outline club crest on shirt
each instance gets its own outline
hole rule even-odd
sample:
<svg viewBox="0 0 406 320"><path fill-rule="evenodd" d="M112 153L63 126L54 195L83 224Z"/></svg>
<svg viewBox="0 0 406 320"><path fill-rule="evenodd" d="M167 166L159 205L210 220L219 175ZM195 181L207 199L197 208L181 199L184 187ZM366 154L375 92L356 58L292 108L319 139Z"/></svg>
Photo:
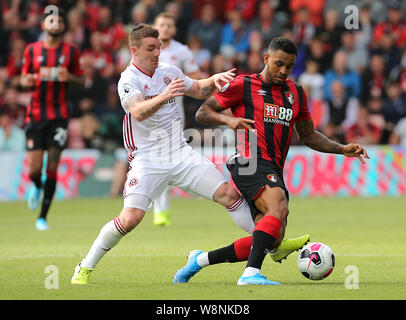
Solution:
<svg viewBox="0 0 406 320"><path fill-rule="evenodd" d="M130 186L128 187L132 187L135 186L138 182L139 181L135 178L134 178L130 180L128 184Z"/></svg>
<svg viewBox="0 0 406 320"><path fill-rule="evenodd" d="M295 97L293 93L288 91L284 93L286 94L285 95L288 101L292 104L294 103L295 99Z"/></svg>
<svg viewBox="0 0 406 320"><path fill-rule="evenodd" d="M271 182L276 183L277 181L277 176L274 174L271 174L267 175L267 177Z"/></svg>
<svg viewBox="0 0 406 320"><path fill-rule="evenodd" d="M165 76L164 75L163 80L166 86L167 84L167 86L171 83L171 79L169 77Z"/></svg>

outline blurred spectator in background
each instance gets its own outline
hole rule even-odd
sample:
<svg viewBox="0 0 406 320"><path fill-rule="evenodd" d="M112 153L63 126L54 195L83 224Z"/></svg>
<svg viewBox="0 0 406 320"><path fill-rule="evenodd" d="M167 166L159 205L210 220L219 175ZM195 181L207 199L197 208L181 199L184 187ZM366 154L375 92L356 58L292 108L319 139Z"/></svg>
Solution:
<svg viewBox="0 0 406 320"><path fill-rule="evenodd" d="M363 72L368 63L368 51L364 43L360 41L356 41L356 34L351 30L347 30L342 33L341 40L342 45L340 49L341 50L347 53L347 65L348 69L361 73Z"/></svg>
<svg viewBox="0 0 406 320"><path fill-rule="evenodd" d="M7 108L3 107L0 110L0 151L25 151L25 135L24 131L20 128L13 124L13 121L10 116L8 112Z"/></svg>
<svg viewBox="0 0 406 320"><path fill-rule="evenodd" d="M202 46L202 43L200 39L197 35L193 35L191 36L190 36L187 44L193 55L196 62L199 67L201 74L200 74L202 78L209 77L211 74L211 69L210 71L212 56L210 50Z"/></svg>
<svg viewBox="0 0 406 320"><path fill-rule="evenodd" d="M370 116L368 110L364 107L360 107L358 111L358 115L356 123L350 126L345 132L346 141L349 143L359 143L364 145L379 144L381 137L381 129L377 126L370 120Z"/></svg>
<svg viewBox="0 0 406 320"><path fill-rule="evenodd" d="M344 30L343 25L339 24L339 11L333 7L325 11L324 16L324 24L317 28L316 31L317 36L323 41L324 45L324 54L327 55L333 56L340 46L341 42L341 35Z"/></svg>
<svg viewBox="0 0 406 320"><path fill-rule="evenodd" d="M263 38L263 42L267 44L274 38L280 35L285 28L287 27L288 23L283 15L279 15L275 13L270 0L261 0L258 5L258 13L254 18L250 26L253 31L255 30L260 32Z"/></svg>
<svg viewBox="0 0 406 320"><path fill-rule="evenodd" d="M102 34L98 31L93 31L90 36L90 48L83 51L83 55L87 56L89 60L93 60L93 65L96 69L100 76L104 78L110 78L115 74L115 69L113 57L113 51L103 49L103 45Z"/></svg>
<svg viewBox="0 0 406 320"><path fill-rule="evenodd" d="M333 132L334 136L339 137L340 140L345 141L343 138L345 131L352 125L356 122L358 114L359 104L358 99L352 96L347 96L344 84L337 80L336 80L331 83L331 98L326 101L327 105L328 117L328 124L330 125Z"/></svg>
<svg viewBox="0 0 406 320"><path fill-rule="evenodd" d="M215 6L211 3L207 3L202 6L199 19L193 21L190 25L187 32L188 34L188 39L192 36L198 36L200 39L203 47L208 49L213 55L218 53L220 46L220 39L219 35L221 34L222 27L220 23L216 20L216 15Z"/></svg>
<svg viewBox="0 0 406 320"><path fill-rule="evenodd" d="M301 8L305 7L307 9L309 17L309 21L312 25L317 26L321 26L323 23L323 16L324 0L289 0L289 6L292 13L292 24L297 23L301 18L299 17Z"/></svg>
<svg viewBox="0 0 406 320"><path fill-rule="evenodd" d="M64 36L65 41L72 43L78 46L82 50L87 46L87 42L89 35L88 29L85 26L82 11L77 8L72 8L67 15L68 22L67 29Z"/></svg>
<svg viewBox="0 0 406 320"><path fill-rule="evenodd" d="M309 59L313 60L317 62L319 71L324 74L329 68L330 66L330 60L331 60L328 54L326 54L325 49L325 45L322 39L318 36L315 36L311 41L309 45L308 59Z"/></svg>
<svg viewBox="0 0 406 320"><path fill-rule="evenodd" d="M10 86L5 89L4 96L3 106L0 106L0 109L6 109L8 114L14 125L20 128L24 128L25 124L26 105L23 104L18 100L22 98L18 93L17 87Z"/></svg>
<svg viewBox="0 0 406 320"><path fill-rule="evenodd" d="M130 23L126 27L127 30L131 28L131 26L135 25L135 26L142 23L148 23L148 11L147 6L143 3L145 2L140 1L133 6L131 10L131 19Z"/></svg>
<svg viewBox="0 0 406 320"><path fill-rule="evenodd" d="M387 78L387 73L386 68L385 61L382 56L378 54L371 55L370 61L367 67L362 74L361 78L362 80L361 100L364 104L372 98L385 98L385 82Z"/></svg>
<svg viewBox="0 0 406 320"><path fill-rule="evenodd" d="M386 122L386 127L383 134L383 143L389 143L389 138L393 131L395 126L401 118L406 117L406 94L402 93L399 82L397 81L392 81L387 84L386 89L387 98L385 99L383 104L382 113Z"/></svg>
<svg viewBox="0 0 406 320"><path fill-rule="evenodd" d="M71 94L70 93L73 110L72 115L74 117L80 117L85 114L90 112L100 116L105 108L107 88L108 88L108 82L99 75L95 66L95 62L91 55L82 55L81 59L83 68L83 74L85 78L84 88L81 88L73 86L70 88Z"/></svg>
<svg viewBox="0 0 406 320"><path fill-rule="evenodd" d="M332 83L338 80L342 83L345 89L345 97L346 99L352 96L359 98L361 91L361 86L360 77L358 72L348 69L347 64L347 56L346 52L340 50L334 54L332 68L325 72L325 78L326 83L325 90L325 97L328 101L333 99L332 87Z"/></svg>
<svg viewBox="0 0 406 320"><path fill-rule="evenodd" d="M225 12L227 19L231 19L227 16L233 12L233 11L237 11L241 13L241 17L246 23L250 23L256 14L256 12L257 0L225 0L226 4L225 8Z"/></svg>
<svg viewBox="0 0 406 320"><path fill-rule="evenodd" d="M406 26L401 8L401 4L399 0L387 0L387 18L385 21L378 23L374 29L373 34L373 46L379 46L385 35L390 36L397 47L402 49L405 48L406 42Z"/></svg>
<svg viewBox="0 0 406 320"><path fill-rule="evenodd" d="M317 99L318 100L322 100L324 96L324 91L325 79L323 74L319 72L319 66L317 61L310 58L306 60L306 67L305 72L301 74L298 80L299 83L306 87L306 92L308 96L309 100Z"/></svg>
<svg viewBox="0 0 406 320"><path fill-rule="evenodd" d="M303 45L308 45L313 37L316 31L315 27L310 18L310 12L307 6L302 6L297 9L296 15L295 13L296 18L292 24L293 34L295 42L298 46Z"/></svg>
<svg viewBox="0 0 406 320"><path fill-rule="evenodd" d="M16 77L19 77L19 76L21 72L23 57L24 50L26 45L26 42L21 38L16 38L11 44L11 48L10 52L8 56L7 65L7 75L9 79ZM17 82L18 84L18 78L17 79L16 83ZM12 80L10 81L15 82Z"/></svg>
<svg viewBox="0 0 406 320"><path fill-rule="evenodd" d="M390 137L389 142L391 144L400 145L404 147L406 147L406 117L403 118L399 120L399 121L394 128L394 129Z"/></svg>
<svg viewBox="0 0 406 320"><path fill-rule="evenodd" d="M118 22L114 22L112 19L112 10L107 6L100 6L98 13L98 24L97 29L101 32L102 36L103 50L109 51L110 50L116 51L121 48L122 41L127 41L127 35L124 28L123 24Z"/></svg>
<svg viewBox="0 0 406 320"><path fill-rule="evenodd" d="M250 32L246 23L242 18L240 11L233 9L227 13L228 22L222 27L220 53L229 58L233 59L235 64L239 65L243 63L246 57L246 55L249 49L249 38Z"/></svg>

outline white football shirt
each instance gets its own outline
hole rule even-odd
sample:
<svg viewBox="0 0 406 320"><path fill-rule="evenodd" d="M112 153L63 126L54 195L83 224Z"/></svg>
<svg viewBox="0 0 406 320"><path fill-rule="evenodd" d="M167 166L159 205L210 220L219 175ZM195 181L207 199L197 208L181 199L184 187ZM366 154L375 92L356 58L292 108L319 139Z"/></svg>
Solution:
<svg viewBox="0 0 406 320"><path fill-rule="evenodd" d="M122 106L126 114L123 120L123 131L124 145L128 152L130 163L135 155L141 154L146 156L155 157L162 157L167 156L186 145L186 143L183 133L183 124L174 98L170 99L156 112L151 116L143 121L139 121L132 117L125 105L128 100L139 92L146 100L156 96L163 92L168 84L175 78L184 80L187 92L191 87L194 81L184 74L178 67L165 63L160 63L152 76L143 72L132 62L121 74L118 84L118 92Z"/></svg>
<svg viewBox="0 0 406 320"><path fill-rule="evenodd" d="M172 39L169 44L165 49L161 49L160 57L160 61L176 66L184 72L184 73L189 74L199 70L199 67L195 59L192 51L185 45L177 41ZM184 113L183 97L176 97L175 99L177 103L178 110L183 121L185 117Z"/></svg>

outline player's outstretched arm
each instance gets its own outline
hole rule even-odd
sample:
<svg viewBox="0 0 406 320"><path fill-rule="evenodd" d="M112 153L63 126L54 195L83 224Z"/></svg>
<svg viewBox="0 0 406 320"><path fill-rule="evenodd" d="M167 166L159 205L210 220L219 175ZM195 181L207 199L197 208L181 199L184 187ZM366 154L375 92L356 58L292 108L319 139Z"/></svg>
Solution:
<svg viewBox="0 0 406 320"><path fill-rule="evenodd" d="M161 108L168 100L177 96L182 96L185 89L185 85L183 79L175 79L166 87L165 91L151 99L145 100L141 94L136 94L127 101L125 105L133 117L139 121L143 121L151 116Z"/></svg>
<svg viewBox="0 0 406 320"><path fill-rule="evenodd" d="M235 67L233 69L220 73L214 75L206 79L195 80L193 84L189 90L185 92L185 94L192 97L196 99L205 99L209 97L214 94L216 90L220 90L229 82L234 79L235 75Z"/></svg>
<svg viewBox="0 0 406 320"><path fill-rule="evenodd" d="M301 121L295 123L295 130L301 142L305 145L319 152L341 154L348 157L356 157L361 161L364 165L365 163L364 159L370 159L365 149L360 145L355 143L351 143L346 145L341 144L331 140L319 131L315 131L312 119L309 119Z"/></svg>

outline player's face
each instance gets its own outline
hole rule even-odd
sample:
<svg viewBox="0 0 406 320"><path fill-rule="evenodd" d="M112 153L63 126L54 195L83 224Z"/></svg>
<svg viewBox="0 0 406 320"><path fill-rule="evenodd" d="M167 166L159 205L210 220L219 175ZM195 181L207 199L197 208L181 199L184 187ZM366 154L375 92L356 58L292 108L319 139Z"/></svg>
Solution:
<svg viewBox="0 0 406 320"><path fill-rule="evenodd" d="M167 41L173 38L173 37L176 33L176 28L174 20L170 18L161 17L157 19L154 27L158 30L160 39L163 41Z"/></svg>
<svg viewBox="0 0 406 320"><path fill-rule="evenodd" d="M59 17L57 21L53 19L52 15L49 15L42 24L42 27L45 32L54 37L57 37L62 36L65 30L65 23L63 18Z"/></svg>
<svg viewBox="0 0 406 320"><path fill-rule="evenodd" d="M131 48L135 62L137 65L151 72L152 72L158 67L161 43L158 38L150 37L145 38L141 39L139 45L131 47Z"/></svg>
<svg viewBox="0 0 406 320"><path fill-rule="evenodd" d="M296 55L287 53L281 50L273 51L269 50L264 56L265 69L265 73L266 81L270 82L276 85L280 85L284 83L290 74L294 66L296 59Z"/></svg>

